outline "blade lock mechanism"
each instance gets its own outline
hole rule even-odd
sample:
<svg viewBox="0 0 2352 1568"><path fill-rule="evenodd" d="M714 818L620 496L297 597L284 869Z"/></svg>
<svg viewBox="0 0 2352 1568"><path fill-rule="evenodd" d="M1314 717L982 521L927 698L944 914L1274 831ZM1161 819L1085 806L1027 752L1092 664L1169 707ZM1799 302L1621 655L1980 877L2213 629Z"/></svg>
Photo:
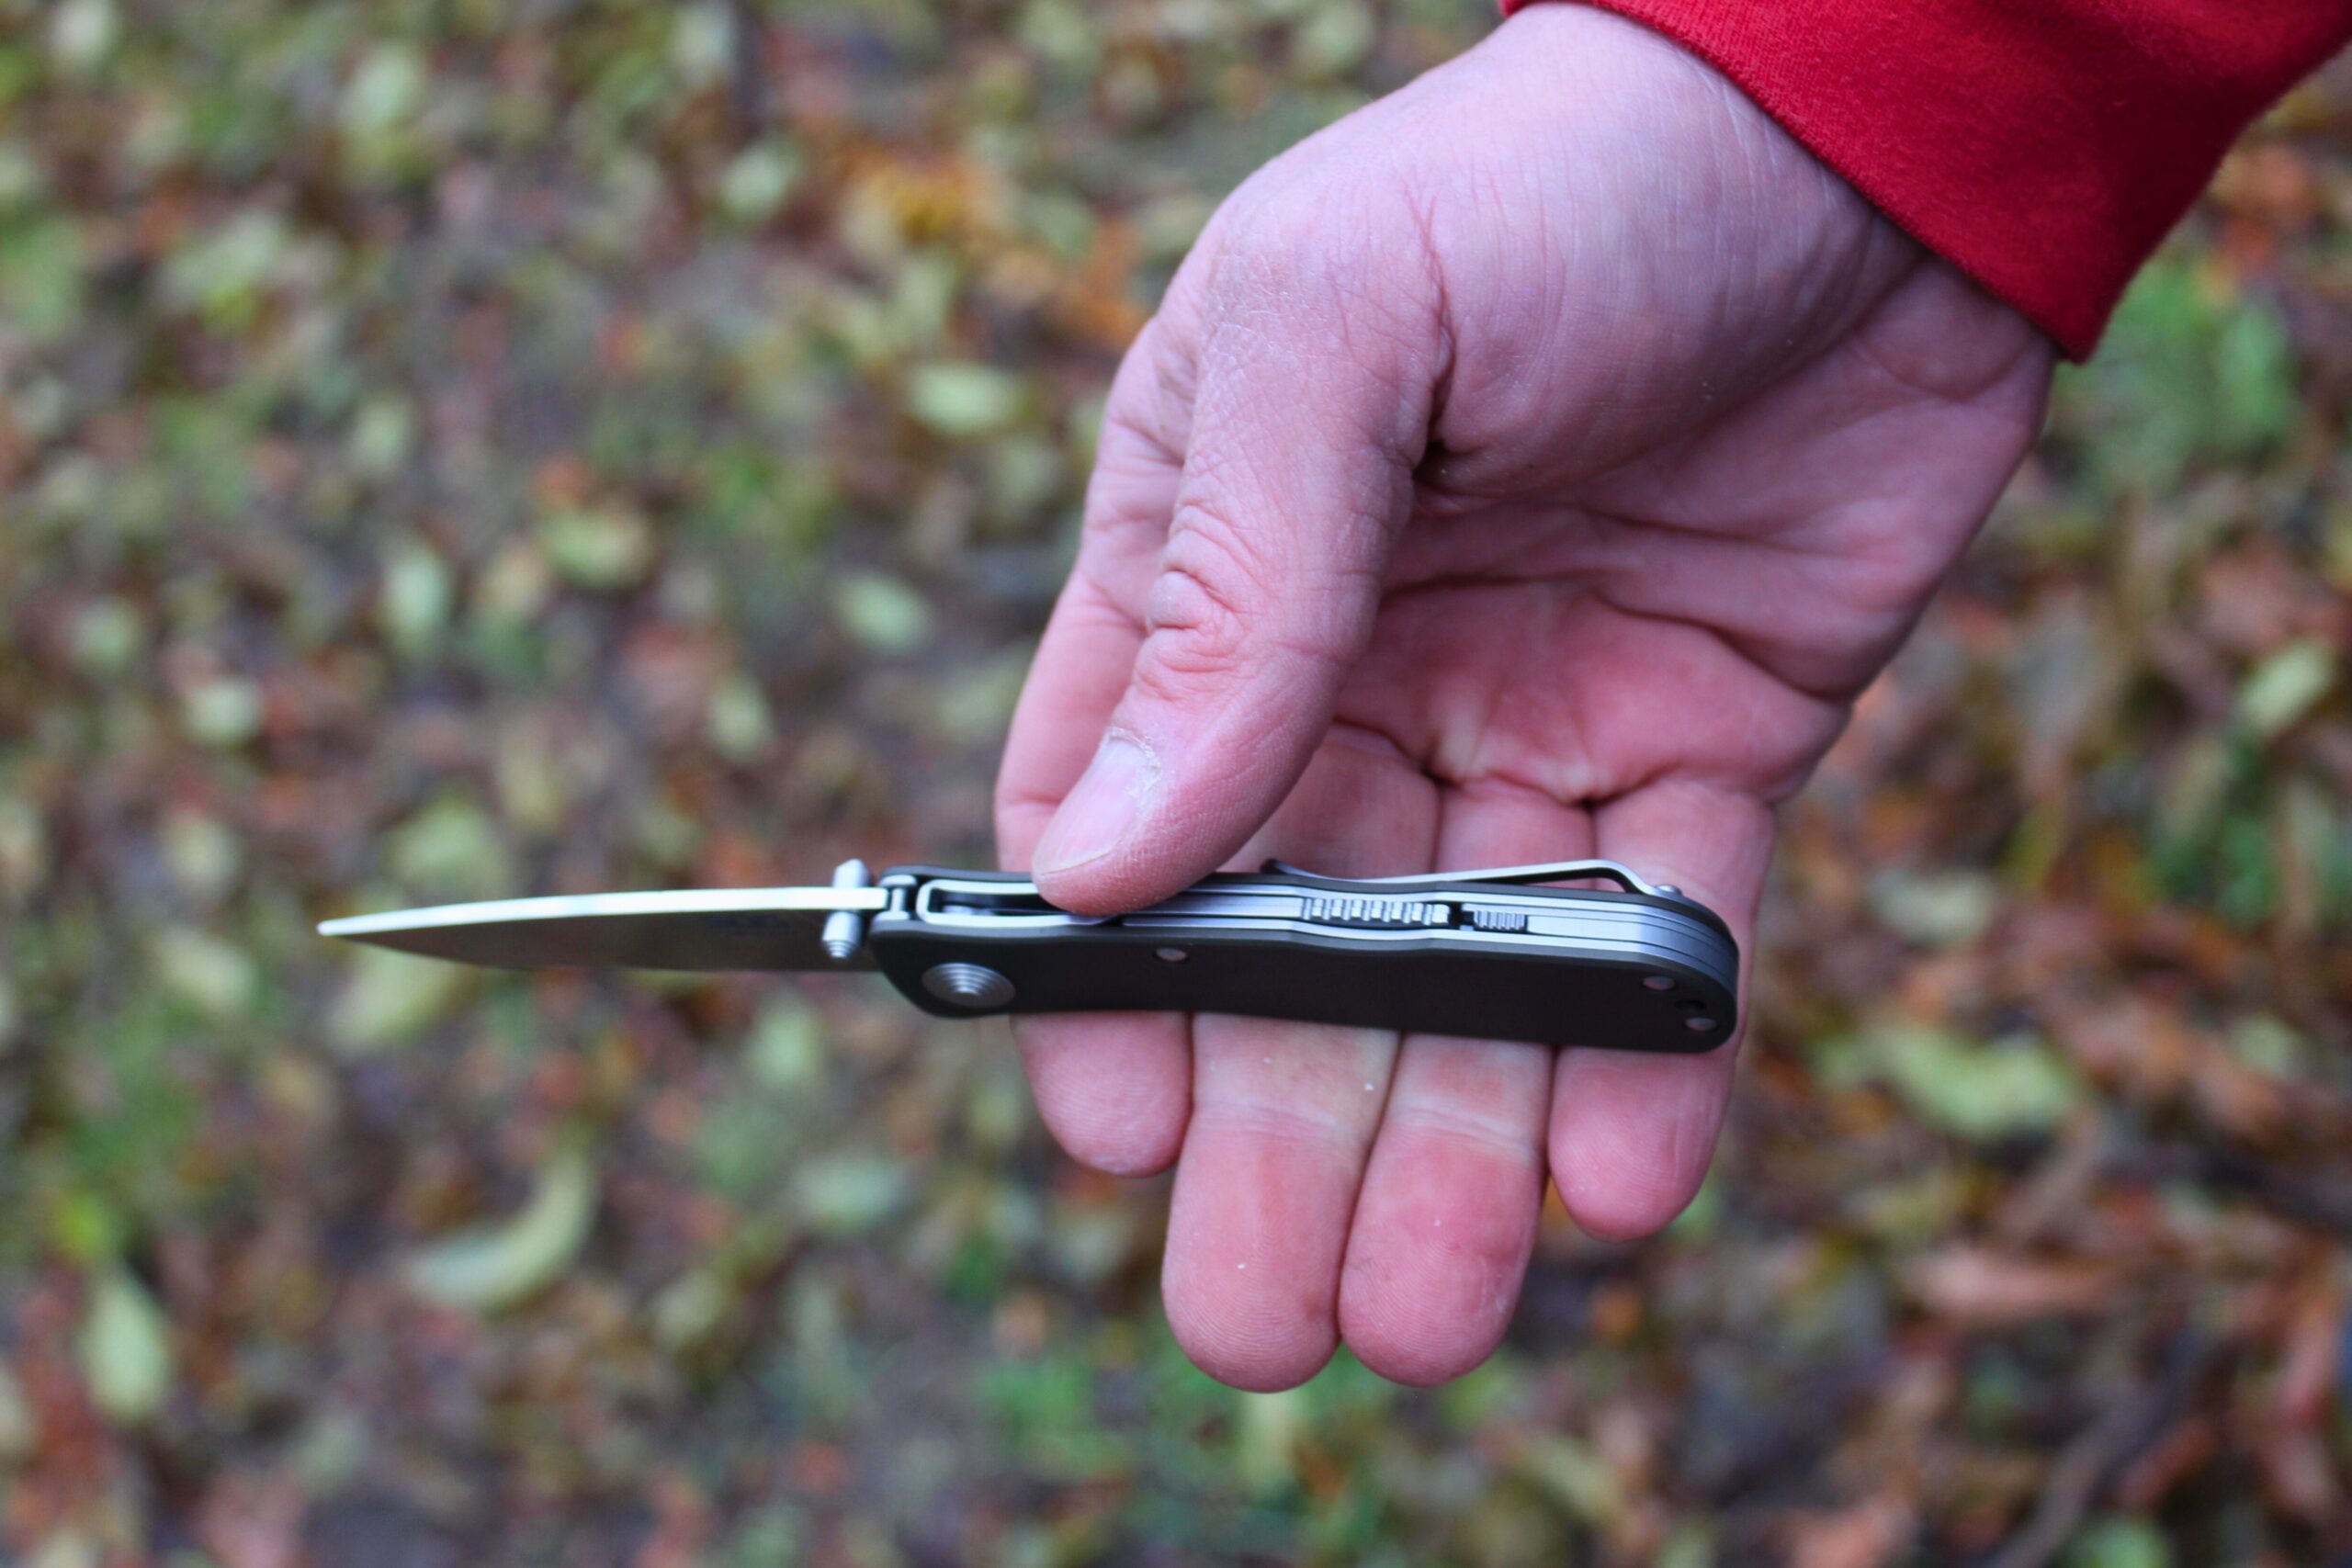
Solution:
<svg viewBox="0 0 2352 1568"><path fill-rule="evenodd" d="M1115 917L1079 917L1047 903L1026 876L916 866L889 868L877 878L855 860L838 867L830 887L604 895L458 906L329 922L322 931L432 955L515 967L573 965L775 970L878 968L913 1003L938 1016L1136 1010L1204 1011L1548 1044L1670 1052L1707 1051L1726 1039L1737 1016L1738 951L1724 922L1699 903L1606 860L1372 879L1330 878L1273 862L1262 873L1213 875L1165 901ZM1569 881L1610 884L1609 888L1542 886Z"/></svg>

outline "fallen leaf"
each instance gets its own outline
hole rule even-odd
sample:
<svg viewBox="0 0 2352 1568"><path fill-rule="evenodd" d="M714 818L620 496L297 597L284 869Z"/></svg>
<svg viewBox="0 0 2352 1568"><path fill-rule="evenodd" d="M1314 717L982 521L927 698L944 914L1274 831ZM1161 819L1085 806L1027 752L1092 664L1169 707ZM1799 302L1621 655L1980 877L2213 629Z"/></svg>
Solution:
<svg viewBox="0 0 2352 1568"><path fill-rule="evenodd" d="M931 612L925 600L903 581L880 573L860 572L846 575L836 592L835 609L843 629L861 646L887 654L907 654L922 647L931 634Z"/></svg>
<svg viewBox="0 0 2352 1568"><path fill-rule="evenodd" d="M2273 738L2298 722L2316 705L2335 685L2338 663L2334 650L2315 639L2295 642L2269 656L2253 671L2238 692L2237 716L2257 737Z"/></svg>
<svg viewBox="0 0 2352 1568"><path fill-rule="evenodd" d="M509 1221L460 1232L412 1257L405 1272L410 1284L419 1294L447 1305L491 1311L523 1301L552 1282L578 1254L591 1229L596 1206L597 1177L592 1159L582 1150L566 1150L556 1155L542 1170L528 1202Z"/></svg>
<svg viewBox="0 0 2352 1568"><path fill-rule="evenodd" d="M1984 1043L1951 1030L1921 1025L1903 1025L1875 1032L1866 1040L1862 1056L1865 1065L1874 1064L1914 1112L1936 1127L1965 1138L1987 1141L2045 1132L2057 1123L2080 1100L2081 1085L2065 1062L2043 1043L2027 1036Z"/></svg>
<svg viewBox="0 0 2352 1568"><path fill-rule="evenodd" d="M2104 1265L2078 1260L2038 1258L1964 1243L1933 1251L1909 1267L1904 1279L1910 1294L1936 1316L1972 1327L2005 1326L2053 1316L2082 1315L2100 1312L2111 1302L2120 1280L2113 1269Z"/></svg>
<svg viewBox="0 0 2352 1568"><path fill-rule="evenodd" d="M974 439L1007 429L1020 418L1027 397L1022 379L992 366L965 362L945 362L919 366L910 374L906 392L907 410L920 423L943 437L958 440Z"/></svg>
<svg viewBox="0 0 2352 1568"><path fill-rule="evenodd" d="M469 984L465 971L458 965L373 947L358 949L352 957L348 975L326 1017L328 1032L336 1043L354 1052L374 1050L410 1040L444 1016Z"/></svg>
<svg viewBox="0 0 2352 1568"><path fill-rule="evenodd" d="M906 1174L896 1162L880 1156L843 1156L816 1162L803 1168L794 1183L794 1192L804 1217L812 1227L827 1234L848 1235L870 1230L897 1209L907 1196Z"/></svg>
<svg viewBox="0 0 2352 1568"><path fill-rule="evenodd" d="M141 1425L159 1411L173 1384L173 1357L168 1319L146 1289L125 1269L108 1266L96 1274L75 1348L82 1373L98 1409L124 1427Z"/></svg>

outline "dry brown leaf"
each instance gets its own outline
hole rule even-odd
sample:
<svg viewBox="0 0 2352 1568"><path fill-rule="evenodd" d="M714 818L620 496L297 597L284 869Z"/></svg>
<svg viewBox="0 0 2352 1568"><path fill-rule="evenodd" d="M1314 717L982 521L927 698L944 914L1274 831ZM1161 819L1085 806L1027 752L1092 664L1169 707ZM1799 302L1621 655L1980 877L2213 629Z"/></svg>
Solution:
<svg viewBox="0 0 2352 1568"><path fill-rule="evenodd" d="M1794 1516L1784 1526L1790 1568L1882 1568L1894 1561L1912 1540L1917 1526L1914 1507L1909 1500L1891 1495L1881 1495L1836 1512Z"/></svg>
<svg viewBox="0 0 2352 1568"><path fill-rule="evenodd" d="M2014 1325L2044 1317L2082 1315L2099 1312L2109 1304L2120 1281L2118 1271L2107 1265L2083 1260L2039 1258L1981 1246L1962 1244L1936 1250L1906 1269L1904 1281L1909 1293L1932 1314L1947 1322L1975 1328Z"/></svg>

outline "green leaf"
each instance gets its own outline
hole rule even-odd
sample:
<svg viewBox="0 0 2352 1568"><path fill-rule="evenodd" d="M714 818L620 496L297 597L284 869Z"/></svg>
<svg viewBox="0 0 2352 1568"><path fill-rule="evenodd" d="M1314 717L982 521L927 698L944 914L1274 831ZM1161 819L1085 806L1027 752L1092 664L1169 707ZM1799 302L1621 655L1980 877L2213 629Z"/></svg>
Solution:
<svg viewBox="0 0 2352 1568"><path fill-rule="evenodd" d="M2237 1021L2229 1030L2229 1045L2237 1058L2254 1070L2282 1078L2293 1078L2304 1071L2310 1055L2304 1036L2274 1014L2259 1013Z"/></svg>
<svg viewBox="0 0 2352 1568"><path fill-rule="evenodd" d="M48 827L40 812L27 799L0 795L0 895L21 897L44 883L51 870L52 850Z"/></svg>
<svg viewBox="0 0 2352 1568"><path fill-rule="evenodd" d="M753 143L732 160L721 177L718 195L728 215L740 222L752 223L766 220L783 205L802 177L806 159L793 143L771 139Z"/></svg>
<svg viewBox="0 0 2352 1568"><path fill-rule="evenodd" d="M1689 1520L1678 1526L1661 1548L1651 1568L1713 1568L1718 1561L1711 1524L1702 1520Z"/></svg>
<svg viewBox="0 0 2352 1568"><path fill-rule="evenodd" d="M1587 1443L1567 1435L1541 1435L1531 1438L1516 1459L1518 1471L1574 1517L1597 1525L1606 1525L1622 1516L1626 1506L1623 1491L1608 1462Z"/></svg>
<svg viewBox="0 0 2352 1568"><path fill-rule="evenodd" d="M926 601L901 581L880 573L862 572L848 575L841 584L835 603L837 615L844 630L859 644L884 654L906 654L922 647L931 636L931 614Z"/></svg>
<svg viewBox="0 0 2352 1568"><path fill-rule="evenodd" d="M2108 487L2165 494L2197 466L2256 458L2286 440L2301 414L2295 354L2284 322L2267 301L2232 288L2191 259L2165 255L2144 267L2114 315L2105 346L2094 362L2069 369L2057 385L2062 425L2086 440L2089 461Z"/></svg>
<svg viewBox="0 0 2352 1568"><path fill-rule="evenodd" d="M185 694L181 706L183 723L190 737L203 744L227 749L243 745L260 735L266 716L263 694L257 682L240 677L218 677L198 682Z"/></svg>
<svg viewBox="0 0 2352 1568"><path fill-rule="evenodd" d="M1346 74L1362 63L1378 42L1378 19L1371 9L1357 0L1329 0L1307 14L1297 28L1293 40L1292 60L1296 73L1308 79L1327 80Z"/></svg>
<svg viewBox="0 0 2352 1568"><path fill-rule="evenodd" d="M165 991L187 1002L212 1018L227 1021L245 1014L260 992L259 973L252 959L243 951L207 933L185 927L174 927L156 936L151 950L151 963L155 977Z"/></svg>
<svg viewBox="0 0 2352 1568"><path fill-rule="evenodd" d="M455 597L454 580L446 561L427 545L412 539L393 548L385 565L379 609L389 640L403 654L413 658L430 651L440 637L451 613Z"/></svg>
<svg viewBox="0 0 2352 1568"><path fill-rule="evenodd" d="M882 1156L843 1156L822 1160L804 1168L794 1184L794 1194L803 1216L813 1228L831 1235L853 1235L870 1230L896 1211L908 1196L906 1175L896 1162Z"/></svg>
<svg viewBox="0 0 2352 1568"><path fill-rule="evenodd" d="M160 1409L173 1383L173 1361L167 1318L143 1286L124 1269L110 1266L94 1279L89 1304L75 1346L82 1374L99 1410L119 1425L141 1426Z"/></svg>
<svg viewBox="0 0 2352 1568"><path fill-rule="evenodd" d="M419 896L453 898L497 897L508 884L506 849L495 822L471 801L449 795L431 803L401 823L389 840L385 851L386 863L403 886Z"/></svg>
<svg viewBox="0 0 2352 1568"><path fill-rule="evenodd" d="M0 223L0 313L17 332L37 343L51 341L71 330L82 316L85 288L85 261L79 231L71 220L58 216Z"/></svg>
<svg viewBox="0 0 2352 1568"><path fill-rule="evenodd" d="M395 395L377 395L363 401L354 416L346 446L353 467L364 474L381 477L395 474L409 454L415 439L415 416L409 403Z"/></svg>
<svg viewBox="0 0 2352 1568"><path fill-rule="evenodd" d="M245 325L258 310L264 295L294 247L294 236L283 218L274 212L250 209L238 211L215 230L175 247L165 263L161 284L165 299L200 311L214 326L232 331Z"/></svg>
<svg viewBox="0 0 2352 1568"><path fill-rule="evenodd" d="M2337 659L2333 649L2317 639L2306 639L2288 645L2268 656L2252 671L2237 694L2238 717L2259 737L2269 739L2294 725L2331 691L2337 676Z"/></svg>
<svg viewBox="0 0 2352 1568"><path fill-rule="evenodd" d="M570 1148L556 1155L542 1170L529 1201L513 1218L502 1224L468 1229L433 1246L411 1258L405 1274L417 1293L447 1305L491 1311L523 1301L555 1280L578 1255L594 1223L598 1177L586 1153Z"/></svg>
<svg viewBox="0 0 2352 1568"><path fill-rule="evenodd" d="M724 4L704 4L681 6L672 14L671 57L673 67L685 83L700 86L724 78L740 48L730 10Z"/></svg>
<svg viewBox="0 0 2352 1568"><path fill-rule="evenodd" d="M1994 879L1977 873L1954 872L1928 875L1892 870L1872 880L1870 890L1871 906L1883 924L1912 942L1933 947L1962 945L1974 941L1990 924L2000 908L2001 889Z"/></svg>
<svg viewBox="0 0 2352 1568"><path fill-rule="evenodd" d="M1722 1185L1715 1170L1711 1169L1688 1204L1670 1223L1668 1234L1680 1240L1701 1244L1713 1235L1721 1224L1723 1210Z"/></svg>
<svg viewBox="0 0 2352 1568"><path fill-rule="evenodd" d="M72 72L87 72L101 63L111 50L119 31L119 21L111 0L64 0L51 16L50 45L59 62Z"/></svg>
<svg viewBox="0 0 2352 1568"><path fill-rule="evenodd" d="M209 902L225 896L234 885L243 864L243 851L237 835L215 818L189 808L175 808L166 814L157 832L157 841L175 883L191 896Z"/></svg>
<svg viewBox="0 0 2352 1568"><path fill-rule="evenodd" d="M127 671L144 648L146 634L137 609L122 599L104 596L85 606L74 618L70 633L71 653L76 666L85 672L98 677L119 676Z"/></svg>
<svg viewBox="0 0 2352 1568"><path fill-rule="evenodd" d="M1925 1122L1966 1139L1992 1140L2046 1132L2078 1102L2082 1087L2066 1064L2044 1043L2026 1037L1983 1044L1950 1030L1926 1026L1902 1026L1883 1032L1866 1043L1864 1060L1875 1062L1910 1109Z"/></svg>
<svg viewBox="0 0 2352 1568"><path fill-rule="evenodd" d="M70 1261L92 1266L119 1255L124 1244L125 1218L103 1197L86 1188L75 1187L61 1191L51 1203L47 1220L51 1241Z"/></svg>
<svg viewBox="0 0 2352 1568"><path fill-rule="evenodd" d="M753 1025L747 1055L751 1075L763 1086L784 1096L804 1092L821 1077L825 1066L821 1019L805 1003L787 994L763 1006Z"/></svg>
<svg viewBox="0 0 2352 1568"><path fill-rule="evenodd" d="M707 1339L735 1305L737 1293L722 1271L715 1269L700 1269L688 1272L663 1289L652 1301L650 1317L655 1338L672 1356L686 1351Z"/></svg>
<svg viewBox="0 0 2352 1568"><path fill-rule="evenodd" d="M2116 1517L2097 1521L2077 1537L2065 1559L2066 1568L2170 1568L2173 1559L2169 1546L2156 1525L2142 1517Z"/></svg>
<svg viewBox="0 0 2352 1568"><path fill-rule="evenodd" d="M940 362L917 367L909 377L905 402L911 416L935 434L951 440L973 439L1003 431L1018 422L1028 400L1024 384L1018 377L987 365L969 362Z"/></svg>
<svg viewBox="0 0 2352 1568"><path fill-rule="evenodd" d="M413 48L395 43L381 43L371 49L355 72L344 95L340 114L345 132L358 138L379 135L410 119L424 101L427 79L424 64Z"/></svg>
<svg viewBox="0 0 2352 1568"><path fill-rule="evenodd" d="M40 1435L38 1420L18 1380L5 1363L0 1363L0 1465L13 1464L33 1454Z"/></svg>
<svg viewBox="0 0 2352 1568"><path fill-rule="evenodd" d="M744 1517L708 1561L715 1568L789 1568L805 1561L802 1544L808 1532L797 1511L787 1504L767 1505Z"/></svg>
<svg viewBox="0 0 2352 1568"><path fill-rule="evenodd" d="M1255 1496L1271 1496L1295 1485L1298 1477L1298 1457L1306 1438L1309 1417L1303 1390L1295 1388L1278 1392L1239 1394L1236 1438L1235 1466L1244 1489Z"/></svg>
<svg viewBox="0 0 2352 1568"><path fill-rule="evenodd" d="M655 559L656 545L650 525L633 512L609 507L563 509L551 513L541 525L539 538L557 577L575 587L591 592L616 592L638 584L649 574Z"/></svg>
<svg viewBox="0 0 2352 1568"><path fill-rule="evenodd" d="M758 683L746 674L737 671L722 678L713 689L707 709L707 732L713 748L732 762L749 762L760 755L775 740L775 731L772 712Z"/></svg>
<svg viewBox="0 0 2352 1568"><path fill-rule="evenodd" d="M350 1051L368 1051L405 1042L441 1019L467 984L461 966L368 946L355 953L348 977L329 1010L327 1025L331 1039Z"/></svg>

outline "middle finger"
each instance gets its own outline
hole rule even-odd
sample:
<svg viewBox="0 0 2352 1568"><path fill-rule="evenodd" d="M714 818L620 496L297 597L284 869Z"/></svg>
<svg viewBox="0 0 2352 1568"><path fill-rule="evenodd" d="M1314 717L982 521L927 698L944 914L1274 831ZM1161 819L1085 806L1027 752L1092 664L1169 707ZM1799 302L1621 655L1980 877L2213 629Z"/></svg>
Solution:
<svg viewBox="0 0 2352 1568"><path fill-rule="evenodd" d="M1204 1014L1194 1019L1193 1107L1172 1197L1162 1291L1172 1332L1193 1362L1224 1382L1261 1392L1292 1386L1315 1374L1336 1348L1339 1280L1359 1182L1384 1103L1398 1040L1395 1032L1289 1023ZM1279 856L1335 875L1374 875L1428 869L1439 812L1436 784L1387 743L1340 728L1324 744L1300 784L1246 854Z"/></svg>

